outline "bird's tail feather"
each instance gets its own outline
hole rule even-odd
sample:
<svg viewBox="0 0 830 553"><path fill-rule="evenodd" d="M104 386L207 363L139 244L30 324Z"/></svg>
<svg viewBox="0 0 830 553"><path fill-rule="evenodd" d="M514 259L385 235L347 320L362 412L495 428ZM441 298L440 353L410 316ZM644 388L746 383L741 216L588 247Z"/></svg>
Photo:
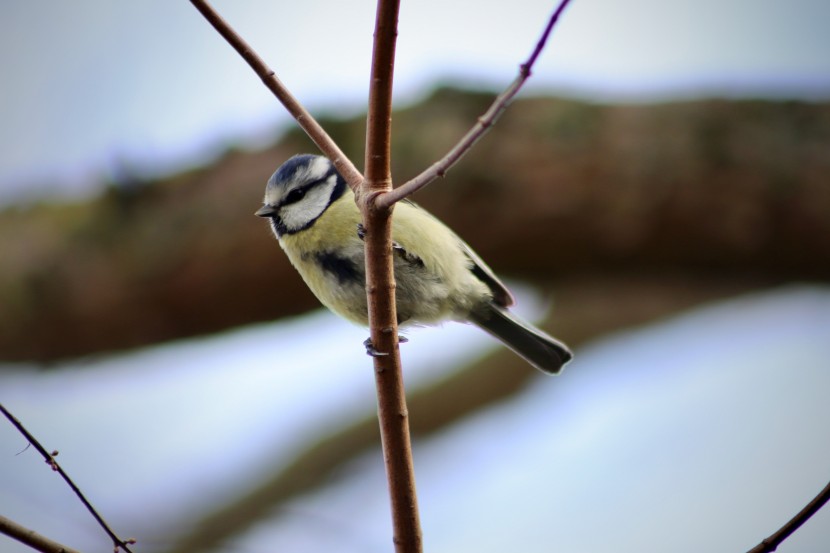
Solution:
<svg viewBox="0 0 830 553"><path fill-rule="evenodd" d="M498 339L536 368L548 374L556 374L560 372L563 365L570 361L573 355L567 346L548 335L542 331L519 319L506 310L491 304L485 309L473 314L470 318L470 322L481 328Z"/></svg>

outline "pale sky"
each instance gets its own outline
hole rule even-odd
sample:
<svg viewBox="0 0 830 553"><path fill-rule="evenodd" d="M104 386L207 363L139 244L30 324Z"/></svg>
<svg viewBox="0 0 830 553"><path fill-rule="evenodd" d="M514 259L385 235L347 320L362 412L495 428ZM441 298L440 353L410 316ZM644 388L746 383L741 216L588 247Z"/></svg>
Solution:
<svg viewBox="0 0 830 553"><path fill-rule="evenodd" d="M186 0L144 0L135 3L94 0L63 2L31 0L5 3L0 10L0 121L0 202L44 193L44 183L57 195L89 190L90 175L106 174L120 163L142 166L143 170L164 172L242 139L251 144L287 120L282 109L253 73ZM779 2L744 0L573 0L557 27L526 91L558 91L591 99L637 101L714 95L738 97L830 98L830 1L814 0ZM370 0L339 2L319 0L296 2L214 0L215 7L249 40L291 90L315 112L350 115L364 109L375 4ZM539 0L515 0L508 5L477 0L422 0L402 2L396 78L397 104L414 101L441 79L501 86L507 85L531 50L555 2Z"/></svg>

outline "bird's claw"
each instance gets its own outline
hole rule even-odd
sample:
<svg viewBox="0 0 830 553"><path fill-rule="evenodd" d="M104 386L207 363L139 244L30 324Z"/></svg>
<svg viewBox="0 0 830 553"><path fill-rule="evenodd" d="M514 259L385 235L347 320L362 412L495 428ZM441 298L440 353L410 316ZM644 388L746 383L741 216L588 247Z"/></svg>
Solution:
<svg viewBox="0 0 830 553"><path fill-rule="evenodd" d="M370 337L365 340L363 344L366 349L366 354L372 357L379 357L388 356L388 353L378 351L374 346Z"/></svg>
<svg viewBox="0 0 830 553"><path fill-rule="evenodd" d="M366 354L372 357L379 357L388 356L390 353L382 352L378 351L374 346L372 342L371 337L368 337L363 343L366 350ZM405 343L409 341L405 336L398 335L398 343Z"/></svg>

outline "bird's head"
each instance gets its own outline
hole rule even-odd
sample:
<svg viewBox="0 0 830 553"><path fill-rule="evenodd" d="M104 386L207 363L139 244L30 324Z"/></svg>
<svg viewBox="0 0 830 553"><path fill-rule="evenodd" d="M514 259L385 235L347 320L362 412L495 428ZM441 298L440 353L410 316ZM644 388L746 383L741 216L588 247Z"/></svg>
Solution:
<svg viewBox="0 0 830 553"><path fill-rule="evenodd" d="M330 160L322 156L305 154L292 157L277 169L267 182L263 205L255 214L270 219L276 235L292 234L308 228L325 212L327 208L345 192L347 185Z"/></svg>

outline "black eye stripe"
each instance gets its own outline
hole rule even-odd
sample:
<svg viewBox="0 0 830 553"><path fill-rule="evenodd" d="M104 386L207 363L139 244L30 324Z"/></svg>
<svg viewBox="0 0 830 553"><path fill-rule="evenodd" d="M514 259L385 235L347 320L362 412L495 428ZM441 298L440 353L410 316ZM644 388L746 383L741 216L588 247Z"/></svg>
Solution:
<svg viewBox="0 0 830 553"><path fill-rule="evenodd" d="M317 180L291 190L285 197L281 203L283 205L288 205L294 203L303 199L308 192L314 187L326 182L330 178L330 174L327 175Z"/></svg>
<svg viewBox="0 0 830 553"><path fill-rule="evenodd" d="M287 194L282 203L285 205L294 203L302 199L305 195L309 187L304 187L302 188L297 188L292 190Z"/></svg>

